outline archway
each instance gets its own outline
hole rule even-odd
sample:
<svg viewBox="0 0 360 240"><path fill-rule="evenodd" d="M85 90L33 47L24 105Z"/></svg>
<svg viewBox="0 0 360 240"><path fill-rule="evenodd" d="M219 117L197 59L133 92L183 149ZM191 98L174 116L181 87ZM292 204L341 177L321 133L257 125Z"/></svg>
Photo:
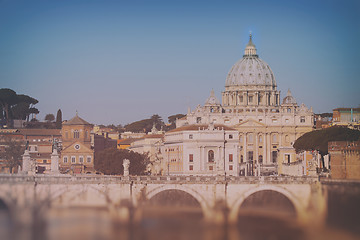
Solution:
<svg viewBox="0 0 360 240"><path fill-rule="evenodd" d="M202 208L200 202L193 196L191 194L179 189L168 189L157 193L148 200L142 204L141 209L142 214L139 231L135 233L141 239L143 235L150 239L158 239L166 235L168 239L189 239L190 236L195 239L202 239L204 233L201 222L204 218Z"/></svg>
<svg viewBox="0 0 360 240"><path fill-rule="evenodd" d="M240 234L246 238L249 237L257 239L263 239L273 235L275 239L304 239L304 232L296 222L297 212L295 206L289 198L280 192L272 190L260 190L249 195L241 204L238 213L238 227Z"/></svg>
<svg viewBox="0 0 360 240"><path fill-rule="evenodd" d="M0 237L1 235L3 239L10 239L12 231L12 223L11 219L10 210L6 203L0 197Z"/></svg>

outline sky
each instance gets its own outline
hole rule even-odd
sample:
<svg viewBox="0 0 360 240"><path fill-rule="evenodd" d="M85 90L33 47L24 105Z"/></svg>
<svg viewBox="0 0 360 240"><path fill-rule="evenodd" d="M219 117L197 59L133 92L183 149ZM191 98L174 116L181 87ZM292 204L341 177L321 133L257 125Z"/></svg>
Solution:
<svg viewBox="0 0 360 240"><path fill-rule="evenodd" d="M189 106L192 110L199 104L203 105L213 88L220 101L228 71L242 56L251 30L259 57L269 64L274 73L281 98L285 97L287 90L291 90L298 103L313 107L315 113L329 112L338 107L358 107L360 103L360 0L314 0L282 1L278 0L230 1L197 1L177 0L169 1L49 0L0 0L0 88L10 88L21 94L25 94L40 100L36 106L40 111L38 119L43 120L46 114L56 114L58 109L62 109L63 119L70 119L78 112L80 117L94 124L126 124L158 114L166 121L168 116L186 112Z"/></svg>

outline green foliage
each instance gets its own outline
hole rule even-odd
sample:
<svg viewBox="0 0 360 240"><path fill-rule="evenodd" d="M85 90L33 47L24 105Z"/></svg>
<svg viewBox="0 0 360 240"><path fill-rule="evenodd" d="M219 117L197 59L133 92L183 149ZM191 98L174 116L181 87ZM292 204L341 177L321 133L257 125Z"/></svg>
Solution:
<svg viewBox="0 0 360 240"><path fill-rule="evenodd" d="M171 130L176 128L176 120L182 118L186 116L185 114L175 114L177 115L172 115L168 117L168 121L170 125L167 129L167 130Z"/></svg>
<svg viewBox="0 0 360 240"><path fill-rule="evenodd" d="M297 152L304 150L318 150L322 156L328 154L328 141L356 141L360 140L360 131L351 129L344 127L332 127L324 129L320 130L316 130L311 132L306 133L295 141L294 146Z"/></svg>
<svg viewBox="0 0 360 240"><path fill-rule="evenodd" d="M159 130L165 126L165 125L162 119L159 115L155 114L150 119L146 119L138 121L125 125L125 131L138 132L150 132L154 124L155 124L155 127Z"/></svg>
<svg viewBox="0 0 360 240"><path fill-rule="evenodd" d="M109 148L95 153L95 169L107 175L118 175L123 174L124 170L122 165L124 159L129 159L130 161L129 173L132 175L142 175L146 174L146 169L149 162L149 157L145 154L141 154L125 149Z"/></svg>
<svg viewBox="0 0 360 240"><path fill-rule="evenodd" d="M10 127L13 119L20 119L24 120L26 119L29 121L30 114L38 114L39 110L33 106L38 103L38 100L26 95L20 94L16 94L16 92L10 89L0 89L0 99L1 113L0 115L3 121Z"/></svg>
<svg viewBox="0 0 360 240"><path fill-rule="evenodd" d="M45 120L48 122L51 122L55 120L55 116L52 114L48 114L45 116Z"/></svg>
<svg viewBox="0 0 360 240"><path fill-rule="evenodd" d="M10 137L6 136L2 136L1 139L1 144L5 146L5 150L1 152L0 153L0 158L5 160L5 164L8 168L9 167L11 173L19 166L21 166L22 162L22 154L23 156L25 150L25 146L23 141L17 141Z"/></svg>
<svg viewBox="0 0 360 240"><path fill-rule="evenodd" d="M62 127L62 113L60 108L57 112L56 121L56 127L57 129L61 129Z"/></svg>

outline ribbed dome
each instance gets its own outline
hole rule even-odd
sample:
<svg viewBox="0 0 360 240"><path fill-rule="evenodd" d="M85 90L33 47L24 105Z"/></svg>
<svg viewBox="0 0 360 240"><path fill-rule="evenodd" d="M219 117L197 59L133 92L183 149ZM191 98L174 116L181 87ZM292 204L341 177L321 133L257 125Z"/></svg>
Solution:
<svg viewBox="0 0 360 240"><path fill-rule="evenodd" d="M227 76L226 81L226 87L233 86L237 86L246 85L244 86L253 85L259 85L276 87L276 83L274 75L271 69L267 63L260 59L256 53L256 49L254 44L252 42L252 37L250 33L250 38L249 42L246 47L244 56L232 67Z"/></svg>

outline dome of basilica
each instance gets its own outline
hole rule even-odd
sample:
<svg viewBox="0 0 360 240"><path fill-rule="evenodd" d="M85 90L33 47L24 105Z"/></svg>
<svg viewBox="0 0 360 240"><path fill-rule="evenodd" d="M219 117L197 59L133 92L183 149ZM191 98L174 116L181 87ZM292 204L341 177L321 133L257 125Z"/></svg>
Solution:
<svg viewBox="0 0 360 240"><path fill-rule="evenodd" d="M251 85L258 86L269 86L276 89L276 83L274 75L271 69L267 63L258 57L255 46L252 41L252 37L250 33L250 39L245 49L245 53L241 59L232 67L227 76L225 87L238 86L247 86Z"/></svg>

